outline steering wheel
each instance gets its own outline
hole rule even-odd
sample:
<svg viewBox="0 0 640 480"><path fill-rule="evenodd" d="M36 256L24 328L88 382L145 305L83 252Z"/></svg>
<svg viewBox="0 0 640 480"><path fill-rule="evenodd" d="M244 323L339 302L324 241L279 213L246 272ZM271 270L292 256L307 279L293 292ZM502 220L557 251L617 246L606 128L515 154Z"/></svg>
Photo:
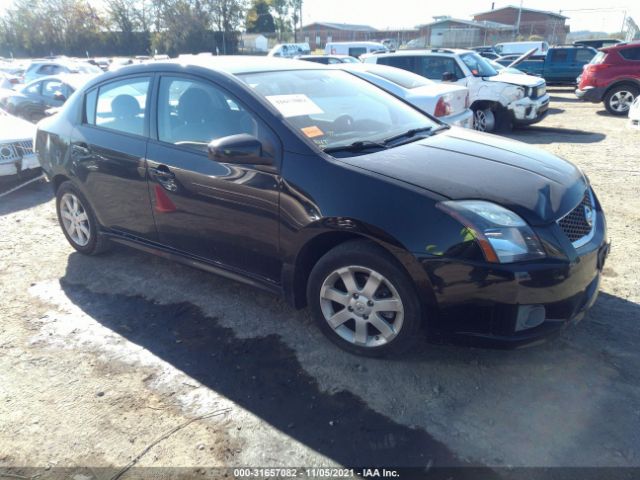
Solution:
<svg viewBox="0 0 640 480"><path fill-rule="evenodd" d="M341 115L333 121L333 126L336 130L351 129L354 125L354 119L349 115Z"/></svg>

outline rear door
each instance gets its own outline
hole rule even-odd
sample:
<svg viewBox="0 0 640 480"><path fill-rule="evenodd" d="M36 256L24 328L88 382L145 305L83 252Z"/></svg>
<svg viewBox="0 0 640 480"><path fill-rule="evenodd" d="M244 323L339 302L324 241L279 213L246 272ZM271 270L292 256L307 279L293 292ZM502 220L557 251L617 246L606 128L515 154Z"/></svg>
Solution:
<svg viewBox="0 0 640 480"><path fill-rule="evenodd" d="M575 64L575 49L563 48L556 48L548 51L544 65L544 69L543 76L548 83L561 82L576 79L574 78L578 75L573 73L575 68L572 64Z"/></svg>
<svg viewBox="0 0 640 480"><path fill-rule="evenodd" d="M155 220L161 242L179 251L245 274L249 273L276 283L280 282L279 237L279 188L278 165L280 153L280 142L268 126L234 96L214 82L196 77L168 74L160 78L157 94L157 134L150 140L147 155L149 171L149 186ZM261 141L264 149L274 160L274 166L220 163L208 158L207 146L212 140L241 133L253 135Z"/></svg>
<svg viewBox="0 0 640 480"><path fill-rule="evenodd" d="M149 75L136 75L101 84L85 93L83 121L73 132L71 148L77 175L101 225L116 232L143 239L155 240L157 235L151 209L146 177L146 151L149 126L148 112L149 92L154 78Z"/></svg>

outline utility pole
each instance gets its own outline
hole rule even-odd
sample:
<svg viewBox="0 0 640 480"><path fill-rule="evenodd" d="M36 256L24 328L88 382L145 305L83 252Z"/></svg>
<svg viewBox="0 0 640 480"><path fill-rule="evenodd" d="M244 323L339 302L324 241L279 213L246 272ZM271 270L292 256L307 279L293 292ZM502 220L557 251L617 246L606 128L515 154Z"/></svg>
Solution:
<svg viewBox="0 0 640 480"><path fill-rule="evenodd" d="M521 16L522 14L523 0L520 0L520 6L519 6L517 19L516 26L516 32L514 40L516 40L520 33Z"/></svg>

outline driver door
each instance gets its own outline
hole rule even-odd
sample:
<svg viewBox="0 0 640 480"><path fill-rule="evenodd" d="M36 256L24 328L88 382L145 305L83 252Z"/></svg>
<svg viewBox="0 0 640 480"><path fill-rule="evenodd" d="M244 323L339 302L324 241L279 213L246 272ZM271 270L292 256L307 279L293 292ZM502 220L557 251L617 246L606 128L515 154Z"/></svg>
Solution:
<svg viewBox="0 0 640 480"><path fill-rule="evenodd" d="M274 132L226 91L212 82L187 76L166 75L160 78L156 109L157 137L150 140L147 148L148 182L154 216L160 242L185 254L244 274L248 273L276 282L280 282L279 239L279 171L280 144ZM273 166L219 163L208 157L207 146L212 140L241 133L253 135L262 142L264 151L273 157Z"/></svg>

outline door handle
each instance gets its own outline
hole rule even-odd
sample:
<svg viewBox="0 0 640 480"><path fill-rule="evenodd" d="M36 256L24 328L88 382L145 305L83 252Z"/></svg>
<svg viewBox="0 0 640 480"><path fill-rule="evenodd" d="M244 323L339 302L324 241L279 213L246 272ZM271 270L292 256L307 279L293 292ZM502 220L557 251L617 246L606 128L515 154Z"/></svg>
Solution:
<svg viewBox="0 0 640 480"><path fill-rule="evenodd" d="M150 175L165 189L171 192L176 192L178 189L178 187L175 174L169 170L167 166L162 164L155 167L149 168Z"/></svg>
<svg viewBox="0 0 640 480"><path fill-rule="evenodd" d="M72 147L72 150L77 154L81 156L89 156L91 155L91 151L89 147L86 143L74 143Z"/></svg>
<svg viewBox="0 0 640 480"><path fill-rule="evenodd" d="M169 170L169 168L165 165L157 165L159 166L150 169L151 174L155 177L160 181L171 181L175 179L175 174Z"/></svg>

